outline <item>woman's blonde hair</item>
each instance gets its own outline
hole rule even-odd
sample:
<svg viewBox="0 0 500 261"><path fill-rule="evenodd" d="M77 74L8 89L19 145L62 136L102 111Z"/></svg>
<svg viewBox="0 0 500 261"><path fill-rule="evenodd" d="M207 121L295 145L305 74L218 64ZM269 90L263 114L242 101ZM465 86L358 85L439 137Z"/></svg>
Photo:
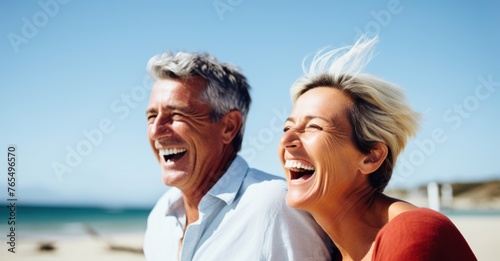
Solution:
<svg viewBox="0 0 500 261"><path fill-rule="evenodd" d="M352 105L347 111L347 116L353 129L352 140L356 148L367 155L377 142L382 142L388 146L388 156L380 167L375 172L370 174L370 183L376 190L383 191L390 179L397 158L403 150L409 138L415 136L418 126L420 115L411 109L402 90L395 85L371 75L360 72L371 59L373 46L378 42L378 37L369 39L363 35L354 45L331 50L323 49L315 55L308 70L303 63L305 75L297 80L291 87L291 95L293 104L305 92L316 87L330 87L338 89L348 95L353 101Z"/></svg>

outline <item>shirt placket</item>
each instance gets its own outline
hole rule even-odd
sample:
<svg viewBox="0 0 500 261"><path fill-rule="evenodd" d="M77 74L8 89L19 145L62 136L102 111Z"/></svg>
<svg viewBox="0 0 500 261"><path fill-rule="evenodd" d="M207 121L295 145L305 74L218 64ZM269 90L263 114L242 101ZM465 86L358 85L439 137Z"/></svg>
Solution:
<svg viewBox="0 0 500 261"><path fill-rule="evenodd" d="M211 215L211 211L212 213L214 204L216 204L218 200L210 196L205 196L202 200L199 205L199 219L195 222L189 225L186 229L184 236L181 252L181 261L189 260L193 260L193 256L196 251L198 247L199 241L203 236L203 232L209 224L207 221L207 216Z"/></svg>

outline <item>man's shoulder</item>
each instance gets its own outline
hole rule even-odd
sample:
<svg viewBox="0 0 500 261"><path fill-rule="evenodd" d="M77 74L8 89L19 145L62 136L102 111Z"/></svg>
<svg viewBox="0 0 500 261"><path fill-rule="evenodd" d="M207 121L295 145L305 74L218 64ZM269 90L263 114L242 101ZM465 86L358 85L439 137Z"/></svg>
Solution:
<svg viewBox="0 0 500 261"><path fill-rule="evenodd" d="M259 193L266 194L281 194L286 193L288 189L287 186L286 180L282 177L275 175L253 168L249 168L248 172L244 180L242 185L246 190L250 189L259 191Z"/></svg>
<svg viewBox="0 0 500 261"><path fill-rule="evenodd" d="M321 228L309 213L298 209L295 209L287 205L286 200L288 189L287 183L284 178L255 169L249 169L241 191L242 195L238 207L245 210L244 218L247 219L249 224L264 223L262 228L264 249L261 254L271 260L277 259L290 260L328 260L330 256L333 244ZM280 257L273 256L273 252L275 254L279 253Z"/></svg>
<svg viewBox="0 0 500 261"><path fill-rule="evenodd" d="M287 211L293 211L286 205L286 195L288 190L286 181L281 177L267 173L257 169L249 168L244 180L243 181L239 190L239 199L237 204L241 207L253 209L252 213L255 215L272 215L272 213Z"/></svg>

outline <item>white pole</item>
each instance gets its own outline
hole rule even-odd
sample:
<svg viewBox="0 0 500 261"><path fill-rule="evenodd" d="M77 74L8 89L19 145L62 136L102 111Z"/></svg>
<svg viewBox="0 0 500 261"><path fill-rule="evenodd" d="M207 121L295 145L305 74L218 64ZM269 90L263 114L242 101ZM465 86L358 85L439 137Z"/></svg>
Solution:
<svg viewBox="0 0 500 261"><path fill-rule="evenodd" d="M442 199L442 203L443 207L447 208L451 208L453 204L453 189L451 184L450 183L446 183L442 185L441 189Z"/></svg>
<svg viewBox="0 0 500 261"><path fill-rule="evenodd" d="M429 208L434 210L439 212L440 208L439 187L439 186L436 182L432 182L427 185L428 198L428 204Z"/></svg>

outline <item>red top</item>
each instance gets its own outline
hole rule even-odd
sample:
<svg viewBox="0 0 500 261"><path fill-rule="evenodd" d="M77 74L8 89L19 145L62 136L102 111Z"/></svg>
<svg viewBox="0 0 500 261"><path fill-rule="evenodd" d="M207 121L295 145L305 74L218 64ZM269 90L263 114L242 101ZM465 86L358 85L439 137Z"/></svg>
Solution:
<svg viewBox="0 0 500 261"><path fill-rule="evenodd" d="M462 235L456 227L447 217L440 213L429 209L422 208L405 212L398 215L381 229L377 235L372 256L372 260L381 260L385 261L398 260L455 260L477 260L471 249Z"/></svg>

